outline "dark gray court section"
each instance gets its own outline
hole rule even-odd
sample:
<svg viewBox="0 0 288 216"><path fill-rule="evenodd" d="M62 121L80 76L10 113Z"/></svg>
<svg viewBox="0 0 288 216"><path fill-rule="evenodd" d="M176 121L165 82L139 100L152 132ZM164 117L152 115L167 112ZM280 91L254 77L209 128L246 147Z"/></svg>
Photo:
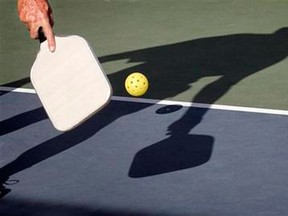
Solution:
<svg viewBox="0 0 288 216"><path fill-rule="evenodd" d="M63 134L54 130L46 116L35 94L7 93L1 96L1 113L0 174L2 178L9 177L7 188L12 190L0 200L0 216L20 215L39 216L51 215L56 216L88 215L113 216L153 216L177 216L261 216L265 215L282 216L288 213L288 133L288 116L189 108L185 107L113 101L102 111L83 125L73 131Z"/></svg>

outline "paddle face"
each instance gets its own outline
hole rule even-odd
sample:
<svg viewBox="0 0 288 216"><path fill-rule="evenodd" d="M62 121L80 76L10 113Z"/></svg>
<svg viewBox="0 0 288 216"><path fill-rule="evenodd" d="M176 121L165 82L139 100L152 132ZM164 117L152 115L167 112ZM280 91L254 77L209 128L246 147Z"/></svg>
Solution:
<svg viewBox="0 0 288 216"><path fill-rule="evenodd" d="M55 37L57 46L55 53L51 53L48 48L47 41L41 42L40 50L32 67L31 72L31 81L50 119L57 130L66 131L76 127L101 109L109 102L112 94L112 88L96 57L86 41L82 37L78 36Z"/></svg>

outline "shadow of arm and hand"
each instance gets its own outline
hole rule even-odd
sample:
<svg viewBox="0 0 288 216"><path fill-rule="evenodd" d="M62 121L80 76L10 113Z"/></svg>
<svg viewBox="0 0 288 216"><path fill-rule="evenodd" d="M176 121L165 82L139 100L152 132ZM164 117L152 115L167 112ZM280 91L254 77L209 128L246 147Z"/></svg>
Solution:
<svg viewBox="0 0 288 216"><path fill-rule="evenodd" d="M218 44L218 47L210 46L213 50L211 56L207 55L205 60L207 68L208 69L203 71L206 76L211 76L215 75L219 78L205 86L199 91L191 101L197 103L214 104L220 98L226 94L231 88L244 79L287 58L288 52L288 28L282 28L271 34L242 34L212 38L212 44ZM203 117L210 109L202 109L201 114L194 114L195 110L196 109L190 108L183 116L167 128L169 132L173 131L173 128L176 128L184 122L191 118L190 131L201 122ZM189 131L187 127L185 131Z"/></svg>

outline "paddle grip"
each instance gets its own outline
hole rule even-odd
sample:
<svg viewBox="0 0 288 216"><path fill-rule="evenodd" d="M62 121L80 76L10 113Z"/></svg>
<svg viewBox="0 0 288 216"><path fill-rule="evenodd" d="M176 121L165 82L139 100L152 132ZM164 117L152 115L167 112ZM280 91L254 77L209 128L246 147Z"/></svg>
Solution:
<svg viewBox="0 0 288 216"><path fill-rule="evenodd" d="M41 44L43 42L46 41L46 38L43 30L41 26L38 30L38 39Z"/></svg>

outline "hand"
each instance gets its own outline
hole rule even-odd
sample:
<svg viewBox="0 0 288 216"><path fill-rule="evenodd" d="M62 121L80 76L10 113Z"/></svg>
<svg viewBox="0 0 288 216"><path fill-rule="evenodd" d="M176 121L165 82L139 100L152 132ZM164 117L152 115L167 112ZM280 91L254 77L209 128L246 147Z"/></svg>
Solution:
<svg viewBox="0 0 288 216"><path fill-rule="evenodd" d="M50 51L53 52L55 51L56 42L55 41L55 37L52 28L54 24L53 16L52 14L52 10L48 2L48 0L18 0L18 14L20 19L26 26L30 33L30 37L33 39L38 39L39 35L38 34L38 30L42 27L44 34L47 39L48 45Z"/></svg>

